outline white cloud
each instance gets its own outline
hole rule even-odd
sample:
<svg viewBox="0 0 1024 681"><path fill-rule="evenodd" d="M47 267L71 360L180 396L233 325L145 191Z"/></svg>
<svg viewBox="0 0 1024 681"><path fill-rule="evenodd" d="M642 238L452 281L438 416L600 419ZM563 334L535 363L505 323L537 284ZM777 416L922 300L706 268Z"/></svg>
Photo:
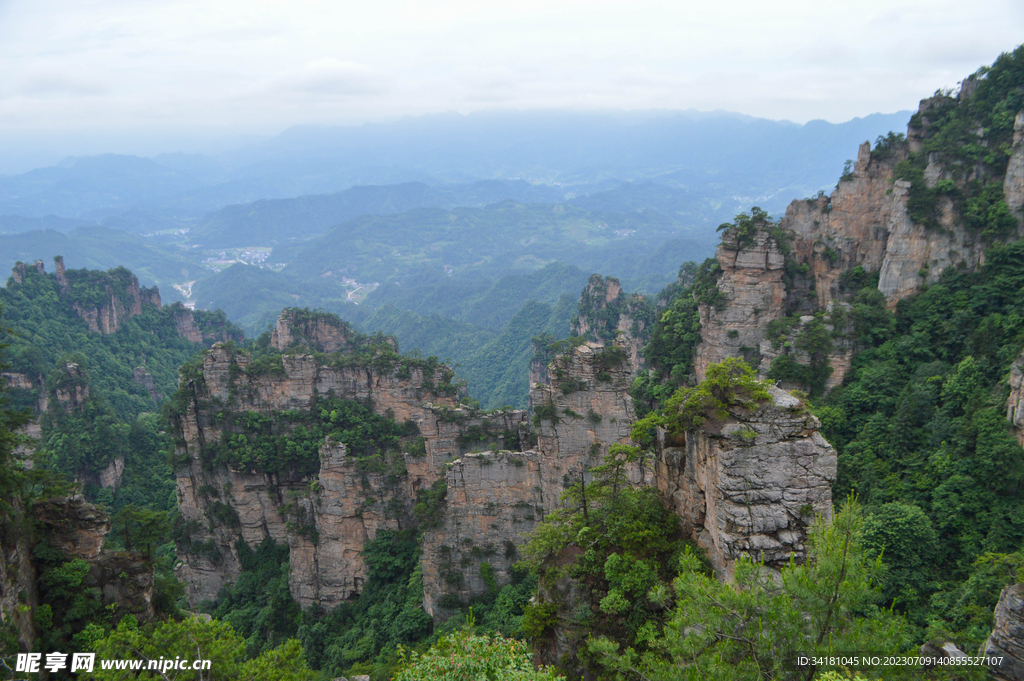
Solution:
<svg viewBox="0 0 1024 681"><path fill-rule="evenodd" d="M17 89L17 93L26 97L39 98L72 97L93 97L106 94L109 90L106 86L96 81L78 78L58 73L50 73L48 74L38 74L24 79Z"/></svg>
<svg viewBox="0 0 1024 681"><path fill-rule="evenodd" d="M273 89L316 97L330 98L373 95L380 95L387 91L390 79L383 74L356 64L344 62L330 58L313 61L302 69L281 77L272 85Z"/></svg>
<svg viewBox="0 0 1024 681"><path fill-rule="evenodd" d="M875 112L908 109L939 87L949 87L1021 40L1024 30L1024 3L1013 0L863 0L856 2L718 0L714 3L607 0L526 0L482 3L468 0L354 2L239 0L0 0L0 129L40 133L79 130L151 130L154 134L201 127L265 134L300 123L355 123L429 112L506 108L722 109L801 122L817 118L838 121Z"/></svg>

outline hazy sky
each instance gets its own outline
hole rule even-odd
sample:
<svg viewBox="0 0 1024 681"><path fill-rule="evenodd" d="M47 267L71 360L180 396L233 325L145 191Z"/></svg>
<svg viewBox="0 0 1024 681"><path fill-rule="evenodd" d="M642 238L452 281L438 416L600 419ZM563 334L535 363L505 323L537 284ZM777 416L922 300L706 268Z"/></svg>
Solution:
<svg viewBox="0 0 1024 681"><path fill-rule="evenodd" d="M271 134L298 123L349 124L428 112L542 108L721 109L798 122L821 118L836 122L871 113L915 108L919 99L941 87L948 87L1024 39L1024 3L1020 0L872 0L647 2L552 0L407 2L398 0L348 2L225 0L0 0L0 139L126 138L143 134L154 139L200 133Z"/></svg>

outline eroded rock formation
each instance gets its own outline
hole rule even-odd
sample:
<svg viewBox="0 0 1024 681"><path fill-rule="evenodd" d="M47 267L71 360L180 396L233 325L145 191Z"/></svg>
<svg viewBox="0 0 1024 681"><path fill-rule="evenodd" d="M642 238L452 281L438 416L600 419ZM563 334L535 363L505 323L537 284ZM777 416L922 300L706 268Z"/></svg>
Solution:
<svg viewBox="0 0 1024 681"><path fill-rule="evenodd" d="M154 616L153 598L154 576L152 563L139 553L128 551L110 551L104 549L106 537L111 528L109 517L99 508L87 502L80 494L68 497L60 497L37 502L31 511L45 528L44 533L49 546L69 557L83 559L90 567L83 584L87 588L97 587L101 592L103 605L115 607L117 618L130 613L143 623Z"/></svg>
<svg viewBox="0 0 1024 681"><path fill-rule="evenodd" d="M528 416L519 410L482 414L459 406L453 396L437 393L433 380L444 379L444 367L428 378L422 366L399 365L375 369L361 362L325 364L308 354L279 355L281 369L263 373L249 371L249 356L219 344L205 355L201 375L185 383L186 406L178 421L181 433L176 450L181 464L177 471L179 507L187 527L188 540L178 543L183 564L179 570L192 602L214 597L221 586L236 579L240 569L235 542L240 539L253 547L268 538L291 546L291 592L304 607L315 603L329 608L360 593L368 574L360 551L382 530L409 527L418 490L430 488L444 473L443 464L475 448L516 447ZM413 429L401 452L392 452L385 471L369 470L340 443L322 442L316 474L306 475L237 470L211 462L209 447L218 443L230 428L217 419L216 412L254 413L309 412L320 395L372 403L373 410Z"/></svg>
<svg viewBox="0 0 1024 681"><path fill-rule="evenodd" d="M969 182L1001 181L1007 205L1019 224L1014 231L999 238L1014 239L1024 235L1024 112L1017 116L1009 164L1004 177L991 178L981 166L965 173L948 170L934 155L930 156L918 189L930 193L932 216L925 225L911 217L912 182L897 178L897 165L919 150L934 131L932 119L940 108L957 106L959 101L940 95L921 102L919 111L909 124L906 142L893 138L873 151L868 141L861 146L856 161L831 194L792 202L779 222L764 221L750 238L738 238L735 230L727 231L716 254L721 270L717 284L720 295L717 305L701 305L702 341L695 354L696 379L703 379L708 366L727 357L743 357L765 376L778 353L764 352L768 324L789 315L825 314L858 291L856 287L847 290L850 273L877 274L878 287L889 308L938 280L942 272L951 267L978 268L983 262L985 248L992 243L980 229L969 227L950 187L962 189ZM829 358L834 370L826 389L839 385L847 370L854 346L840 343L835 356ZM972 87L962 88L959 102L972 94Z"/></svg>
<svg viewBox="0 0 1024 681"><path fill-rule="evenodd" d="M38 536L34 538L24 532L5 532L0 539L0 621L9 626L19 650L32 651L36 634L32 616L39 603L38 577L39 573L34 556L33 541L43 542L68 560L82 560L89 566L81 586L97 589L103 605L111 608L116 621L127 614L132 614L142 623L154 617L153 598L154 577L152 563L139 553L122 551L113 552L103 549L110 528L110 520L104 512L78 495L48 499L37 502L28 510L38 523ZM28 522L19 503L15 502L7 511L3 522L10 527L18 527Z"/></svg>
<svg viewBox="0 0 1024 681"><path fill-rule="evenodd" d="M979 654L984 656L1002 658L1001 664L990 664L989 668L995 678L1007 681L1024 681L1024 583L1018 583L1003 589L995 609L993 630Z"/></svg>
<svg viewBox="0 0 1024 681"><path fill-rule="evenodd" d="M1012 425L1015 434L1019 442L1024 446L1024 352L1012 363L1008 380L1010 391L1007 401L1007 419Z"/></svg>
<svg viewBox="0 0 1024 681"><path fill-rule="evenodd" d="M310 350L332 353L352 348L354 334L349 325L334 316L312 313L307 310L290 308L283 311L277 321L271 336L271 346L281 351L298 344L306 345Z"/></svg>
<svg viewBox="0 0 1024 681"><path fill-rule="evenodd" d="M501 411L485 414L462 406L436 388L451 378L428 376L418 364L377 365L366 356L341 353L315 356L304 353L310 342L329 342L336 324L315 323L296 334L286 312L279 323L278 342L290 352L253 359L225 344L206 352L200 372L183 377L176 452L179 505L185 526L179 538L180 576L187 584L190 602L211 598L241 572L237 541L253 546L269 538L290 545L291 594L303 606L333 607L360 594L369 574L361 551L383 530L403 530L416 522L411 512L421 493L444 493L424 525L421 559L425 611L442 618L460 604L507 584L527 533L560 503L562 492L576 480L587 479L614 443L627 443L635 415L628 389L633 375L627 338L620 336L613 343L584 342L556 357L547 368L547 381L532 386L533 429L525 411ZM807 522L814 512L831 513L829 485L835 474L835 455L817 433L817 423L794 397L775 389L776 404L752 414L739 414L718 433L694 439L684 452L667 449L658 474L636 467L629 472L633 484L658 485L672 498L692 535L706 545L723 572L741 553L778 562L802 551ZM374 411L412 428L400 449L385 456L382 467L372 468L336 440L321 442L314 473L262 472L217 462L212 452L239 429L223 413L276 415L307 412L326 395L371 404Z"/></svg>
<svg viewBox="0 0 1024 681"><path fill-rule="evenodd" d="M718 247L717 257L722 273L718 281L721 301L717 306L702 305L700 311L702 341L696 350L694 366L698 379L703 380L708 367L728 357L742 357L757 367L757 350L764 339L767 323L784 315L786 294L783 278L785 259L776 238L765 230L759 230L749 243L743 243L727 234Z"/></svg>
<svg viewBox="0 0 1024 681"><path fill-rule="evenodd" d="M610 344L618 338L618 344L626 349L630 366L634 373L643 368L644 360L642 350L650 336L655 319L653 307L642 294L625 294L618 279L594 274L589 280L581 295L577 313L572 322L572 334L593 341Z"/></svg>
<svg viewBox="0 0 1024 681"><path fill-rule="evenodd" d="M832 512L831 486L837 475L837 454L818 432L820 424L801 400L781 389L770 387L771 401L752 411L732 407L725 422L710 422L703 427L686 433L684 443L666 442L663 432L659 442L656 475L657 484L683 522L684 532L704 549L713 566L721 575L730 576L734 562L743 555L777 568L804 554L809 523L818 515L831 519Z"/></svg>

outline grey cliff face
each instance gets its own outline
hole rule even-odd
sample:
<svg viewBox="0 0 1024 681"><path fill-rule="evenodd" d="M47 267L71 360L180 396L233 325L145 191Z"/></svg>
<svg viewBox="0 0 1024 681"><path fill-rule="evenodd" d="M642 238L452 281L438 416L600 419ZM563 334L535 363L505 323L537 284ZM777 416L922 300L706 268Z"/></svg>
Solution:
<svg viewBox="0 0 1024 681"><path fill-rule="evenodd" d="M699 429L687 432L683 446L670 446L662 436L658 451L656 483L682 520L684 533L704 549L717 573L727 577L732 574L732 565L742 556L779 568L792 558L800 559L805 555L805 543L810 524L816 515L832 518L831 486L837 475L837 454L818 432L820 424L799 399L778 388L769 389L773 401L750 413L740 409L731 409L728 419L715 430Z"/></svg>
<svg viewBox="0 0 1024 681"><path fill-rule="evenodd" d="M268 538L290 546L290 589L299 605L331 608L360 594L369 574L361 550L382 531L409 528L418 494L443 480L447 490L432 526L424 528L421 559L425 611L443 619L455 605L507 584L528 534L558 504L565 488L600 462L614 443L627 444L636 417L628 390L633 375L627 337L615 344L585 343L557 357L547 368L547 381L533 385L534 428L526 411L479 413L458 405L453 398L435 394L417 368L402 376L396 371L325 363L302 353L281 355L282 373L250 374L248 356L217 345L204 358L201 375L186 385L190 397L181 417L177 442L179 507L191 533L188 543L179 543L180 577L186 582L191 603L215 596L221 587L237 579L241 568L234 544L240 539L253 547ZM740 554L777 563L803 551L807 522L813 513L831 514L830 485L835 476L835 454L817 432L818 424L789 393L773 389L774 404L751 414L738 414L718 433L689 435L685 448L664 448L655 470L630 469L631 483L661 488L692 535L705 546L724 575ZM211 465L202 458L203 446L220 441L223 427L213 412L226 409L267 414L277 411L309 409L318 394L349 399L372 400L374 411L414 425L424 441L421 454L402 453L400 474L363 472L341 442L321 443L318 470L312 475L266 474ZM227 521L215 522L218 507L230 507Z"/></svg>
<svg viewBox="0 0 1024 681"><path fill-rule="evenodd" d="M1002 662L998 664L990 663L989 668L995 678L1005 681L1024 681L1024 583L1018 583L1003 589L995 609L993 631L978 654L990 657L1002 657Z"/></svg>

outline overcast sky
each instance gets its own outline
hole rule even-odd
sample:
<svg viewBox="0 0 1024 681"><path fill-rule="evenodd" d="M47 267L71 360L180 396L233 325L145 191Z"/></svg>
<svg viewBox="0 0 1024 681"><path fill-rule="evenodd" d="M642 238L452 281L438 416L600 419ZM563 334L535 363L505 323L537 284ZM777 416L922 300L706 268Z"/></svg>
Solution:
<svg viewBox="0 0 1024 681"><path fill-rule="evenodd" d="M101 140L146 138L152 141L197 135L273 134L298 123L351 124L430 112L545 108L602 109L723 109L774 119L843 121L866 114L916 108L918 100L941 87L949 87L1024 39L1023 0L934 0L625 2L615 0L417 1L388 0L266 2L251 0L0 0L0 139Z"/></svg>

